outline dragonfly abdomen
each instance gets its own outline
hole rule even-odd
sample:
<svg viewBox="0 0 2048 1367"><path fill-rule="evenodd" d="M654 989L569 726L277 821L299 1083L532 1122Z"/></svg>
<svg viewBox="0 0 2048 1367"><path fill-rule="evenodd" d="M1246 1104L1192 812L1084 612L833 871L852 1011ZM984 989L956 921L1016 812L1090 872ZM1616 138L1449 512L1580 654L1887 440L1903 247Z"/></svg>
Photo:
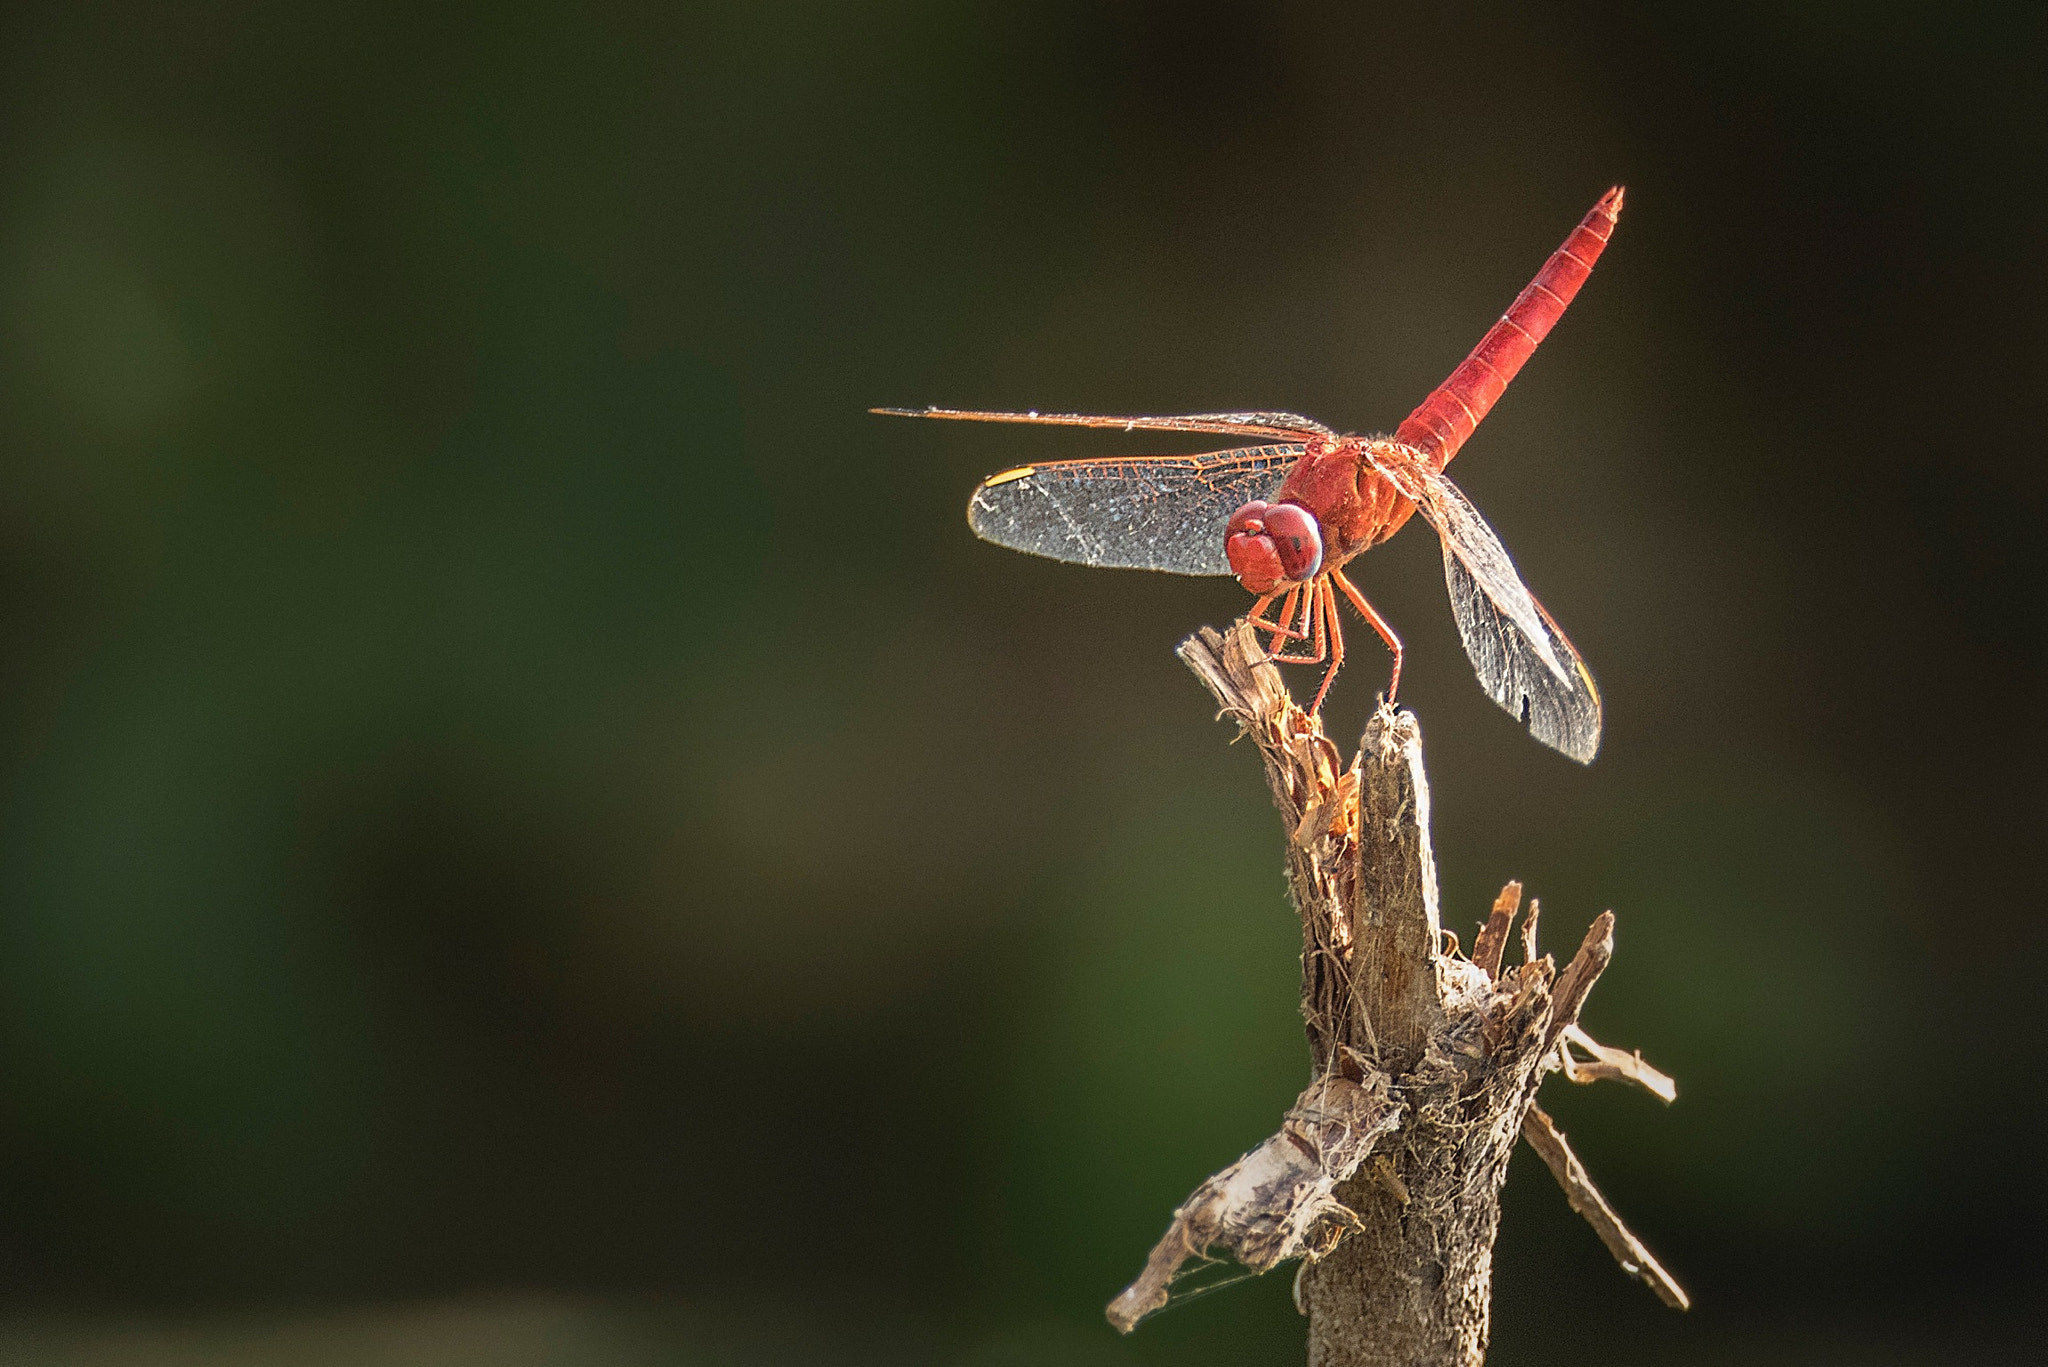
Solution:
<svg viewBox="0 0 2048 1367"><path fill-rule="evenodd" d="M1568 307L1611 237L1623 199L1622 187L1613 188L1592 208L1465 360L1396 430L1396 439L1429 455L1439 471L1450 461Z"/></svg>

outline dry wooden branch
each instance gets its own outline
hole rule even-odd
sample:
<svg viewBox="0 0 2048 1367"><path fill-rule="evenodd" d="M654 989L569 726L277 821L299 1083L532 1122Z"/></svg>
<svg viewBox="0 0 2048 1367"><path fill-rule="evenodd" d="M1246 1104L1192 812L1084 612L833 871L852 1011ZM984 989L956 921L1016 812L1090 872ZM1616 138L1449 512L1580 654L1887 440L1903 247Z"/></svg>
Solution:
<svg viewBox="0 0 2048 1367"><path fill-rule="evenodd" d="M1531 1105L1524 1120L1524 1136L1543 1159L1576 1211L1591 1225L1624 1271L1648 1285L1666 1305L1679 1310L1689 1309L1690 1297L1618 1217L1591 1179L1553 1120L1540 1106Z"/></svg>
<svg viewBox="0 0 2048 1367"><path fill-rule="evenodd" d="M1575 1023L1563 1033L1563 1045L1557 1052L1558 1063L1567 1080L1586 1085L1603 1079L1634 1083L1669 1105L1676 1097L1676 1081L1646 1062L1639 1051L1624 1051L1601 1044ZM1576 1058L1571 1050L1574 1045L1592 1057L1583 1061Z"/></svg>
<svg viewBox="0 0 2048 1367"><path fill-rule="evenodd" d="M1412 715L1381 705L1348 767L1316 721L1296 707L1247 624L1222 634L1206 629L1182 644L1180 655L1259 750L1285 831L1288 884L1303 925L1302 1002L1314 1077L1274 1136L1201 1186L1180 1208L1138 1280L1109 1306L1110 1321L1125 1332L1169 1301L1173 1281L1189 1261L1227 1254L1254 1272L1299 1257L1295 1299L1310 1321L1310 1367L1481 1363L1489 1329L1491 1260L1505 1168L1519 1134L1540 1147L1572 1200L1630 1271L1682 1306L1684 1294L1624 1230L1547 1121L1530 1121L1536 1088L1547 1071L1626 1079L1666 1096L1671 1082L1636 1056L1605 1048L1577 1028L1578 1011L1613 955L1613 914L1602 913L1561 975L1536 946L1537 904L1532 900L1522 929L1525 963L1505 969L1501 961L1522 889L1507 885L1466 961L1442 935L1419 729Z"/></svg>
<svg viewBox="0 0 2048 1367"><path fill-rule="evenodd" d="M1614 917L1612 911L1604 911L1589 928L1579 950L1557 981L1554 991L1551 1017L1544 1039L1546 1047L1553 1045L1566 1030L1575 1025L1583 1003L1612 957Z"/></svg>

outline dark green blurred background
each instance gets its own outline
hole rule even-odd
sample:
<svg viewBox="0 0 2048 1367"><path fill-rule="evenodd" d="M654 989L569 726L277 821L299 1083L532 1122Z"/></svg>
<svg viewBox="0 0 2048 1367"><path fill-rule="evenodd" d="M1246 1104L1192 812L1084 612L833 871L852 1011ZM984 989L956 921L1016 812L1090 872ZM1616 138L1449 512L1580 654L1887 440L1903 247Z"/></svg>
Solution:
<svg viewBox="0 0 2048 1367"><path fill-rule="evenodd" d="M1468 931L1505 878L1528 882L1557 948L1613 906L1621 948L1588 1023L1679 1076L1679 1105L1555 1084L1554 1106L1613 1199L1698 1297L1681 1318L1623 1279L1526 1154L1509 1184L1496 1313L1499 1363L2014 1361L2044 1287L2039 854L2048 670L2041 381L2048 354L2048 25L2039 6L981 3L11 5L0 41L0 1359L13 1364L1299 1363L1284 1273L1192 1304L1122 1342L1099 1319L1190 1187L1267 1134L1306 1076L1278 834L1258 773L1170 649L1247 601L1233 583L1075 570L976 543L960 513L978 476L1026 460L1134 450L1128 437L889 422L871 403L1173 411L1273 405L1384 431L1446 373L1604 188L1625 181L1630 205L1597 276L1456 468L1604 682L1610 727L1588 771L1536 747L1478 691L1455 640L1430 537L1417 529L1359 567L1412 647L1405 693L1429 735L1448 923ZM1367 637L1329 712L1354 734L1385 666Z"/></svg>

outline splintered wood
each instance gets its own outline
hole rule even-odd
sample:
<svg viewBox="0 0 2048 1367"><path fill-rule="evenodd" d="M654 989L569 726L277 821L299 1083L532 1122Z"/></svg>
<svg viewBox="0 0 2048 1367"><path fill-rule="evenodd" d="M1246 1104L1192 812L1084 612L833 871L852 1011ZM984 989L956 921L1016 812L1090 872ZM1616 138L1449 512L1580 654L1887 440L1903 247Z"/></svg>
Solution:
<svg viewBox="0 0 2048 1367"><path fill-rule="evenodd" d="M1284 827L1288 884L1303 923L1302 1002L1314 1076L1273 1136L1205 1183L1179 1208L1137 1280L1108 1306L1109 1321L1124 1333L1170 1301L1176 1276L1226 1255L1253 1273L1299 1258L1295 1300L1310 1320L1310 1367L1481 1363L1489 1329L1491 1260L1506 1165L1517 1137L1526 1135L1625 1269L1682 1309L1686 1294L1621 1223L1534 1100L1544 1074L1561 1069L1572 1081L1626 1080L1670 1101L1676 1086L1637 1055L1598 1044L1577 1025L1578 1012L1613 953L1613 914L1602 913L1563 972L1535 947L1535 903L1523 926L1524 963L1501 966L1522 889L1509 883L1465 959L1442 933L1419 730L1412 715L1380 706L1351 764L1292 699L1247 624L1225 634L1206 629L1180 646L1180 655L1259 750Z"/></svg>

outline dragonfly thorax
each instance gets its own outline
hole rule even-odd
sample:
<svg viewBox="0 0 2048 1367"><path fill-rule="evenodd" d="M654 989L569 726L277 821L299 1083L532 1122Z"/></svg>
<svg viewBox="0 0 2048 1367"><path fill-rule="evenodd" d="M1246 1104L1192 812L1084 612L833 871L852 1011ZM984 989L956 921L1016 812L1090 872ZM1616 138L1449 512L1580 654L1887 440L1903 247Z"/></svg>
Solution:
<svg viewBox="0 0 2048 1367"><path fill-rule="evenodd" d="M1297 504L1255 500L1238 507L1226 526L1225 554L1240 583L1253 594L1267 595L1283 584L1308 582L1323 568L1323 542L1316 516Z"/></svg>

